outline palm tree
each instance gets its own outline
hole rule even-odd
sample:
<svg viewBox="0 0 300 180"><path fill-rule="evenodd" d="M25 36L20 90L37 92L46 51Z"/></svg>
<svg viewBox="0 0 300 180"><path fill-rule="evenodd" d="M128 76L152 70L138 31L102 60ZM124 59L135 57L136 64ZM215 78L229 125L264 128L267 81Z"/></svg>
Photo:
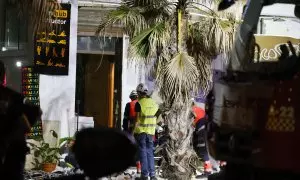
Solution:
<svg viewBox="0 0 300 180"><path fill-rule="evenodd" d="M164 149L165 157L163 167L163 176L169 179L190 179L193 173L193 169L190 162L194 160L196 156L191 145L191 138L193 130L191 124L193 120L189 117L190 107L190 103L189 99L201 90L207 92L209 85L209 81L211 77L210 64L212 58L221 53L226 55L232 47L236 26L241 16L241 5L230 11L219 13L215 12L216 7L214 1L204 0L175 0L122 0L121 6L114 10L110 11L100 24L97 30L98 34L104 33L115 24L121 25L124 31L130 38L130 44L129 51L130 59L139 60L147 64L155 62L151 74L154 75L159 93L164 102L163 107L163 117L165 122L169 128L169 141ZM199 15L197 16L192 16L193 12Z"/></svg>
<svg viewBox="0 0 300 180"><path fill-rule="evenodd" d="M34 34L39 30L44 31L42 30L46 30L51 27L49 27L49 23L46 22L47 18L49 18L49 12L51 12L55 10L56 9L60 8L59 4L57 0L8 0L9 2L17 7L20 13L19 16L23 16L28 17L29 23L33 30Z"/></svg>

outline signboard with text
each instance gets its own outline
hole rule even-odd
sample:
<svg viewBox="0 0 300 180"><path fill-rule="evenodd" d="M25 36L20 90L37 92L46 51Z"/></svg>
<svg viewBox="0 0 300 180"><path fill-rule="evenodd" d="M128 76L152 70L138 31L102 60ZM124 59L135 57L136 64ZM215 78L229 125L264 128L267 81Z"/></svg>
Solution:
<svg viewBox="0 0 300 180"><path fill-rule="evenodd" d="M22 92L23 96L27 98L30 102L31 103L38 106L40 105L39 98L39 75L35 73L34 72L34 68L29 66L30 67L22 67ZM40 120L32 127L31 131L27 134L27 138L31 139L38 138L42 137L42 121Z"/></svg>
<svg viewBox="0 0 300 180"><path fill-rule="evenodd" d="M262 62L265 61L277 61L281 53L280 46L280 45L285 44L287 45L287 42L290 41L293 45L296 51L296 53L299 53L299 49L300 39L292 38L293 37L277 36L271 36L261 35L257 35L255 36L256 42L259 45L260 49L259 59L256 58L255 61L257 61L257 60ZM256 54L258 53L258 49L256 49Z"/></svg>
<svg viewBox="0 0 300 180"><path fill-rule="evenodd" d="M70 26L71 4L61 4L61 9L49 13L50 17L48 20L49 24L52 24L51 29L47 32L38 32L35 37L34 44L35 44L34 49L34 56L35 72L40 74L55 75L68 75L69 63L69 48L70 30Z"/></svg>

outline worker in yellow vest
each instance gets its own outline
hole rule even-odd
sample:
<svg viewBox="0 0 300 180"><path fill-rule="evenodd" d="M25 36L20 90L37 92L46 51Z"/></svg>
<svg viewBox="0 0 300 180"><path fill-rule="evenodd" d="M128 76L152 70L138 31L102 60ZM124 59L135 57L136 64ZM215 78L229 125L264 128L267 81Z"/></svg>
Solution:
<svg viewBox="0 0 300 180"><path fill-rule="evenodd" d="M149 175L151 180L157 180L155 171L154 154L153 149L154 145L153 141L153 137L155 134L155 130L157 122L156 123L158 112L158 105L153 99L148 96L148 88L143 84L139 84L136 89L137 93L138 93L139 99L135 106L135 110L137 114L137 118L134 131L139 148L139 156L141 164L141 180L148 180Z"/></svg>

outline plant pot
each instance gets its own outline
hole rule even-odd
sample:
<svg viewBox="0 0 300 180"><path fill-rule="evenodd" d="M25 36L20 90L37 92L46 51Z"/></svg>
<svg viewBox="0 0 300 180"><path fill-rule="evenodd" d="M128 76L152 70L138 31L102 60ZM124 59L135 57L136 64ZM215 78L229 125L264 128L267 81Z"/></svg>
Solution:
<svg viewBox="0 0 300 180"><path fill-rule="evenodd" d="M51 172L55 170L56 168L56 163L44 163L42 167L43 167L43 171L47 172Z"/></svg>

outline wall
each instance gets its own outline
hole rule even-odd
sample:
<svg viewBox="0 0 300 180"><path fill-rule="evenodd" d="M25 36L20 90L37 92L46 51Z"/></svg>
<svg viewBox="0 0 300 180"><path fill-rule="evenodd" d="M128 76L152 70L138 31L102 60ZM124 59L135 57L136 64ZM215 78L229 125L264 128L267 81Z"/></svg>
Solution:
<svg viewBox="0 0 300 180"><path fill-rule="evenodd" d="M157 91L155 91L155 84L154 79L149 78L147 74L148 74L147 68L148 70L151 66L146 67L140 63L136 61L131 61L128 57L129 37L125 35L123 37L123 55L122 62L123 60L122 75L122 103L121 101L122 119L123 119L124 110L126 105L130 100L129 96L131 91L136 89L137 85L140 83L145 83L149 89L152 93L152 98L159 104L163 102L159 96Z"/></svg>
<svg viewBox="0 0 300 180"><path fill-rule="evenodd" d="M2 47L1 45L2 37L4 37L4 28L1 28L1 26L4 26L5 22L5 9L4 11L5 5L5 0L0 0L0 52Z"/></svg>
<svg viewBox="0 0 300 180"><path fill-rule="evenodd" d="M270 17L268 18L263 18L262 25L262 29L261 34L271 35L284 36L290 36L296 38L300 38L300 24L299 20L297 21L296 22L296 18L287 18L275 19Z"/></svg>
<svg viewBox="0 0 300 180"><path fill-rule="evenodd" d="M121 102L122 114L122 120L123 118L124 111L126 104L126 103L130 101L129 96L131 91L136 89L136 86L140 83L145 83L145 76L144 69L141 65L140 67L137 62L131 61L128 58L128 57L129 37L125 35L123 37L123 55L122 59L123 63L122 72L122 98Z"/></svg>
<svg viewBox="0 0 300 180"><path fill-rule="evenodd" d="M295 5L287 4L272 4L274 5L266 6L262 9L261 15L272 16L280 16L291 17L295 17L294 14L294 9Z"/></svg>
<svg viewBox="0 0 300 180"><path fill-rule="evenodd" d="M259 26L261 27L259 34L273 35L282 36L288 36L296 38L300 38L300 19L296 18L294 14L294 5L282 4L275 4L273 5L264 7L261 13L262 22L261 20L258 25Z"/></svg>
<svg viewBox="0 0 300 180"><path fill-rule="evenodd" d="M56 76L40 75L40 90L39 88L40 96L40 101L41 107L43 111L43 115L42 119L48 121L60 121L60 131L59 133L61 137L69 136L69 124L72 124L73 121L75 121L75 97L76 75L76 65L77 43L77 27L78 11L78 7L77 0L72 0L71 16L70 39L70 45L69 72L69 76ZM61 2L68 2L70 1L64 0Z"/></svg>

